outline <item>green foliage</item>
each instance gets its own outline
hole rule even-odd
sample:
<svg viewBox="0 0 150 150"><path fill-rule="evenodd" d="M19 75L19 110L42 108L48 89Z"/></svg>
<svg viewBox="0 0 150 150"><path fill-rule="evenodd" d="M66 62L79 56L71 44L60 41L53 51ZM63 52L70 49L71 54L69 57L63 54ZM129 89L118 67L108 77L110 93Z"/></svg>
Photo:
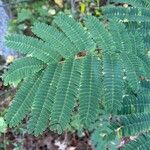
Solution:
<svg viewBox="0 0 150 150"><path fill-rule="evenodd" d="M16 95L11 106L5 116L5 120L10 127L15 126L26 116L29 116L28 127L28 131L35 135L39 135L48 128L61 134L71 124L75 114L78 116L79 129L86 128L92 132L92 138L96 147L101 148L116 148L116 144L110 142L116 139L116 143L120 137L133 135L150 130L150 114L149 110L150 80L150 62L147 51L147 47L145 37L140 26L136 32L132 32L138 27L127 28L130 23L137 24L148 22L149 15L148 8L142 8L143 4L139 7L133 7L127 8L114 6L106 8L104 11L105 16L109 17L107 22L104 18L102 22L98 18L91 16L86 17L83 24L80 24L70 17L62 13L56 16L51 26L44 23L36 23L31 31L40 39L19 35L10 36L6 37L6 42L7 46L25 55L25 57L15 61L4 75L4 80L6 84L16 82L23 80L22 86ZM133 1L139 5L141 1ZM110 16L115 13L115 18ZM134 4L129 1L129 4Z"/></svg>
<svg viewBox="0 0 150 150"><path fill-rule="evenodd" d="M64 33L70 40L73 44L77 46L77 50L80 51L85 51L83 50L89 51L93 51L95 48L95 44L91 39L87 32L84 31L80 24L77 24L75 20L70 18L63 14L59 14L61 15L56 16L54 21L56 24ZM65 27L64 25L65 23Z"/></svg>
<svg viewBox="0 0 150 150"><path fill-rule="evenodd" d="M81 60L74 60L70 59L72 60L67 60L64 64L62 68L62 70L59 81L58 82L58 86L56 91L55 100L53 105L51 117L50 122L50 126L51 130L55 130L55 129L59 132L57 133L61 133L62 131L70 121L71 115L72 112L75 104L78 93L80 78L81 74L80 74L82 63L81 65Z"/></svg>
<svg viewBox="0 0 150 150"><path fill-rule="evenodd" d="M83 61L83 63L81 75L81 81L79 91L79 104L80 102L79 108L79 112L81 123L86 123L84 124L88 125L92 122L94 122L98 111L98 108L100 96L101 82L101 76L100 76L102 68L101 67L101 61L96 58L97 57L87 56Z"/></svg>
<svg viewBox="0 0 150 150"><path fill-rule="evenodd" d="M5 116L5 119L7 123L11 126L15 126L19 123L20 123L23 118L29 113L33 103L37 88L40 84L42 75L44 73L37 73L37 75L35 75L26 79L17 93L9 110Z"/></svg>
<svg viewBox="0 0 150 150"><path fill-rule="evenodd" d="M20 13L18 13L18 22L21 22L31 18L32 14L30 10L26 9L22 9Z"/></svg>
<svg viewBox="0 0 150 150"><path fill-rule="evenodd" d="M147 0L113 0L111 1L116 3L114 4L123 3L129 4L129 6L128 5L123 7L124 6L119 5L117 6L112 5L103 8L103 13L108 19L113 20L118 20L124 23L129 31L133 33L137 32L140 33L140 37L141 35L144 40L145 46L148 50L150 47L150 40L149 42L150 37L149 33L150 27L149 29L150 13L150 2ZM131 4L132 7L130 7Z"/></svg>
<svg viewBox="0 0 150 150"><path fill-rule="evenodd" d="M45 64L41 61L33 57L34 58L30 57L24 57L26 58L22 58L17 60L12 64L10 65L9 70L5 73L3 77L5 82L4 82L6 86L9 82L10 84L13 83L18 83L23 79L31 76L40 70L43 69Z"/></svg>
<svg viewBox="0 0 150 150"><path fill-rule="evenodd" d="M115 114L117 113L117 110L121 109L122 105L123 87L123 70L122 66L121 61L118 57L115 57L111 58L110 54L107 54L107 53L102 57L104 57L103 61L103 65L104 69L103 68L104 74L104 81L103 85L104 91L105 103L104 101L106 108L107 112Z"/></svg>
<svg viewBox="0 0 150 150"><path fill-rule="evenodd" d="M139 93L137 95L131 94L126 94L128 95L124 96L123 101L123 108L118 113L118 115L124 115L136 113L147 113L149 112L150 104L149 99L150 95L149 86L150 86L149 81L147 81L143 80L142 82L141 80L141 84Z"/></svg>
<svg viewBox="0 0 150 150"><path fill-rule="evenodd" d="M119 112L118 110L118 115L117 117L118 123L112 123L113 125L116 129L120 137L125 136L135 135L140 132L144 132L149 130L149 123L150 119L149 108L150 107L149 102L150 91L149 88L150 84L149 81L147 81L143 80L142 82L141 80L140 88L139 92L135 95L134 93L128 91L124 97L123 100L123 106Z"/></svg>
<svg viewBox="0 0 150 150"><path fill-rule="evenodd" d="M6 38L6 42L7 46L13 48L11 49L16 49L14 50L23 54L28 54L26 55L32 56L40 60L41 60L46 63L51 62L51 63L56 62L60 59L60 55L55 51L52 49L51 45L48 45L50 44L44 42L41 40L34 38L16 34L16 35L11 36L7 36Z"/></svg>
<svg viewBox="0 0 150 150"><path fill-rule="evenodd" d="M49 119L50 119L50 115L52 107L53 99L55 95L55 89L58 81L58 77L60 73L61 69L60 65L50 65L45 69L44 74L41 80L41 83L38 88L36 93L32 107L31 117L29 121L28 128L28 129L30 133L34 132L36 136L37 135L41 133L45 130L48 125ZM53 84L52 86L52 82L54 82ZM54 80L56 81L53 81Z"/></svg>
<svg viewBox="0 0 150 150"><path fill-rule="evenodd" d="M141 35L142 35L145 45L147 48L148 50L150 47L150 43L149 45L150 41L149 38L150 40L149 28L150 30L150 23L148 22L139 22L141 23L133 22L126 22L125 24L127 27L129 31L133 33L138 31L140 34Z"/></svg>
<svg viewBox="0 0 150 150"><path fill-rule="evenodd" d="M99 149L105 150L107 149L116 150L116 146L119 144L119 140L116 136L115 132L113 128L110 128L110 125L108 116L104 115L105 116L101 116L101 118L92 125L89 129L90 130L92 130L91 137L92 144L95 148L97 150L101 150ZM94 132L93 130L94 128Z"/></svg>
<svg viewBox="0 0 150 150"><path fill-rule="evenodd" d="M119 6L118 7L112 6L108 6L110 7L106 7L103 9L103 13L107 16L106 17L113 19L114 18L118 18L122 20L123 21L128 21L143 22L149 22L150 20L149 21L150 15L150 13L148 8L142 8L132 7L134 8L130 7L127 7L127 8Z"/></svg>
<svg viewBox="0 0 150 150"><path fill-rule="evenodd" d="M148 113L142 113L138 114L134 114L123 116L122 116L119 118L122 125L118 128L118 133L119 131L121 135L124 136L128 136L137 134L139 132L144 131L142 132L149 130L150 128L149 123L150 125L150 114Z"/></svg>
<svg viewBox="0 0 150 150"><path fill-rule="evenodd" d="M32 30L36 35L42 39L47 42L51 41L51 43L49 43L49 47L53 48L51 49L57 51L57 53L59 53L64 57L71 57L69 56L74 55L74 52L73 51L75 48L74 44L67 38L65 34L61 32L56 28L43 23L36 23L34 27L33 26ZM66 49L66 45L68 45L67 47ZM72 52L69 52L70 51Z"/></svg>
<svg viewBox="0 0 150 150"><path fill-rule="evenodd" d="M99 34L100 38L104 41L99 45L99 39L94 39L94 35L98 27L92 28L93 21L98 24L99 20L94 17L87 18L85 23L87 27L92 33L91 35L80 25L73 19L63 14L56 16L54 21L61 30L61 31L53 27L38 23L33 29L33 32L43 40L45 41L44 44L41 40L37 40L33 38L22 36L9 36L6 40L6 44L10 47L18 50L23 49L23 53L27 53L26 57L16 61L11 65L9 70L5 73L4 77L5 83L10 83L19 81L23 78L27 78L32 75L41 70L43 70L44 74L40 85L36 92L33 104L30 103L31 109L31 118L29 121L29 131L34 132L35 136L45 130L50 119L50 126L51 130L56 130L60 133L64 130L66 125L70 122L71 114L78 98L79 98L79 112L81 123L87 125L94 121L97 115L98 106L100 101L100 93L103 93L104 101L103 101L106 112L116 114L118 109L119 111L122 106L124 76L123 72L125 71L125 75L128 83L131 89L136 92L138 91L139 81L135 68L133 64L138 62L131 62L129 55L134 55L131 42L126 52L124 51L127 46L126 44L120 46L120 44L127 42L126 37L130 38L129 34L122 35L120 31L126 31L123 25L119 24L120 28L112 28L115 26L111 25L107 27L101 23L101 27L106 31ZM51 54L47 51L47 58L48 62L44 61L44 57L39 61L39 55L34 53L35 49L37 54L38 52L39 48L46 44L52 46L54 48ZM48 58L48 57L52 58L61 47L61 54L66 53L63 56L64 62L58 59L57 62ZM95 49L97 43L98 48L102 48L102 53L97 55ZM78 51L86 54L81 58L78 56ZM11 116L8 120L10 125L15 125L11 121ZM58 63L62 68L62 70L57 70ZM13 107L17 107L12 105L12 107L8 112L8 114L12 112ZM72 53L66 52L70 50L72 52L72 49L77 50ZM116 35L120 40L116 41ZM111 44L107 44L110 39ZM102 67L103 68L104 76L102 73ZM59 40L60 36L63 41ZM67 29L71 27L71 31ZM103 49L108 47L108 50ZM96 43L91 39L93 38ZM63 42L67 42L64 45ZM44 47L42 53L44 53ZM60 74L58 77L58 71ZM58 84L55 84L57 80ZM104 88L101 88L103 84ZM146 57L148 56L142 54ZM52 36L48 36L52 34ZM95 56L93 56L95 52ZM136 68L139 72L138 68ZM18 96L16 96L17 100ZM16 118L17 114L15 114Z"/></svg>
<svg viewBox="0 0 150 150"><path fill-rule="evenodd" d="M110 0L110 2L113 2L117 4L119 3L128 4L132 6L137 7L150 6L150 2L147 0Z"/></svg>
<svg viewBox="0 0 150 150"><path fill-rule="evenodd" d="M131 141L125 145L123 146L123 150L134 150L136 149L141 150L146 150L147 149L148 150L150 147L150 141L149 143L150 139L150 135L148 134L142 134L140 135L135 139Z"/></svg>

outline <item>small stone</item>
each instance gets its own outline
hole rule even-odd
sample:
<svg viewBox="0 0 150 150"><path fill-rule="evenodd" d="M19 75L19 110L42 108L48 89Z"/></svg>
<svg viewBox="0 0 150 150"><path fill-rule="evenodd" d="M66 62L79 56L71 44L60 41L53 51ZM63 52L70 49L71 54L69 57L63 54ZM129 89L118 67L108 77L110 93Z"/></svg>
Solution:
<svg viewBox="0 0 150 150"><path fill-rule="evenodd" d="M50 9L48 12L49 15L55 15L56 14L56 10L54 9Z"/></svg>

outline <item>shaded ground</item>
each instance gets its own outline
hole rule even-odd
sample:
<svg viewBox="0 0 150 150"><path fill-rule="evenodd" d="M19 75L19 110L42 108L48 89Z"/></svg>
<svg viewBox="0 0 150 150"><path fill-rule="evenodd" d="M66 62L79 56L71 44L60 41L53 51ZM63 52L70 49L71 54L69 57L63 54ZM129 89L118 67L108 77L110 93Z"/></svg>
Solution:
<svg viewBox="0 0 150 150"><path fill-rule="evenodd" d="M89 142L88 137L84 136L83 138L79 138L76 134L67 133L60 136L56 134L52 133L49 133L49 131L45 132L42 136L36 137L26 134L20 134L20 132L17 133L10 129L8 129L5 135L5 140L3 134L0 138L0 143L2 143L1 147L0 148L2 150L6 148L8 150L13 150L16 148L23 150L92 150L92 149Z"/></svg>

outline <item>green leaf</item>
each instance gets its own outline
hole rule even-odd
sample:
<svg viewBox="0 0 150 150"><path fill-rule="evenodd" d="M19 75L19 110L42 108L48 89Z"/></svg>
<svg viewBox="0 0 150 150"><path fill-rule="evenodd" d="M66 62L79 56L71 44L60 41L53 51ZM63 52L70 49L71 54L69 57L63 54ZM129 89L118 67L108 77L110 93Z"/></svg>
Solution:
<svg viewBox="0 0 150 150"><path fill-rule="evenodd" d="M120 125L117 129L118 132L121 132L122 137L123 136L127 136L134 135L140 132L144 132L149 130L150 128L149 123L150 125L150 114L148 113L141 113L139 114L134 114L128 115L124 115L119 118Z"/></svg>
<svg viewBox="0 0 150 150"><path fill-rule="evenodd" d="M10 127L15 126L22 121L29 112L30 112L32 104L33 103L35 94L36 94L37 88L40 84L43 73L40 72L33 76L26 79L21 86L21 87L14 98L12 103L5 116L6 123L9 124Z"/></svg>
<svg viewBox="0 0 150 150"><path fill-rule="evenodd" d="M32 15L32 12L28 9L21 9L21 12L18 13L17 21L20 22L24 21L28 19L31 19Z"/></svg>
<svg viewBox="0 0 150 150"><path fill-rule="evenodd" d="M105 99L104 97L104 102L106 109L107 112L116 114L118 109L119 110L120 110L122 106L123 88L123 70L121 61L118 56L111 56L111 55L107 53L102 57L104 57L103 59L104 77L104 84L103 82L104 89L104 93Z"/></svg>
<svg viewBox="0 0 150 150"><path fill-rule="evenodd" d="M92 39L91 39L89 35L80 24L76 22L73 18L69 17L66 15L62 13L58 15L57 15L54 20L54 21L56 24L64 33L70 40L72 42L77 46L77 50L80 52L81 51L86 51L84 50L92 52L95 50L95 44Z"/></svg>
<svg viewBox="0 0 150 150"><path fill-rule="evenodd" d="M31 37L23 35L19 35L17 34L15 35L7 36L5 42L8 47L14 50L23 54L26 54L30 56L35 57L40 60L41 60L46 63L53 63L58 62L58 61L60 58L60 54L55 51L54 50L48 43L44 43L43 41L36 38Z"/></svg>
<svg viewBox="0 0 150 150"><path fill-rule="evenodd" d="M14 63L9 66L9 70L4 73L6 74L3 74L4 84L7 85L13 83L18 83L23 79L31 76L45 67L45 64L41 61L35 58L29 57L24 57L26 58L21 58L16 60Z"/></svg>
<svg viewBox="0 0 150 150"><path fill-rule="evenodd" d="M82 63L81 65L82 60L78 59L74 60L70 59L72 60L66 60L66 61L63 66L60 78L59 80L55 98L54 103L52 110L50 122L50 129L53 130L57 130L58 133L62 133L62 132L69 122L71 117L71 114L73 110L75 103L76 97L77 99L79 85L80 81L80 74Z"/></svg>
<svg viewBox="0 0 150 150"><path fill-rule="evenodd" d="M133 55L129 53L129 54L124 53L120 53L120 57L123 63L126 74L126 77L129 85L132 89L134 92L138 92L139 88L139 78L136 73L135 68L133 65L131 60L130 59L129 55Z"/></svg>
<svg viewBox="0 0 150 150"><path fill-rule="evenodd" d="M41 83L38 88L36 93L32 107L30 117L31 115L28 125L29 134L30 133L34 132L34 135L37 135L42 133L48 126L49 121L54 99L56 91L57 83L58 85L59 78L61 71L61 65L59 64L57 65L50 65L46 68L43 76L41 80Z"/></svg>
<svg viewBox="0 0 150 150"><path fill-rule="evenodd" d="M114 49L114 45L112 37L109 33L104 24L100 22L97 18L92 16L88 16L85 21L85 24L88 29L89 29L90 33L92 36L92 37L98 46L98 48L102 49L104 51L114 51L115 47ZM109 40L110 44L107 43Z"/></svg>
<svg viewBox="0 0 150 150"><path fill-rule="evenodd" d="M109 5L111 6L105 7L103 7L103 10L102 8L104 15L105 16L111 20L116 19L114 20L119 19L126 22L130 21L137 22L150 22L150 14L149 9L144 7L140 8L134 7L127 7L127 8L120 6L117 7L113 6Z"/></svg>
<svg viewBox="0 0 150 150"><path fill-rule="evenodd" d="M97 114L99 102L100 96L100 91L102 90L101 83L101 76L100 76L102 73L101 62L97 57L93 56L88 56L83 60L83 64L81 76L81 84L79 90L79 112L81 123L88 125L95 120Z"/></svg>
<svg viewBox="0 0 150 150"><path fill-rule="evenodd" d="M52 49L63 56L63 57L67 58L71 56L73 56L78 53L76 45L74 45L64 33L59 31L58 29L52 26L50 26L44 23L37 23L33 26L32 30L34 34L35 34L42 39L47 43L50 45L51 49Z"/></svg>

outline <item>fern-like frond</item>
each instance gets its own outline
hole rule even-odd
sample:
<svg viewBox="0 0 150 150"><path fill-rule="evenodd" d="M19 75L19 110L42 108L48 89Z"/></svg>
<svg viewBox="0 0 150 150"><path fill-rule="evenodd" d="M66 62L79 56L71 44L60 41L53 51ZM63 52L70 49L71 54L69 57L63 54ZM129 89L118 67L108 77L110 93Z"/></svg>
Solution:
<svg viewBox="0 0 150 150"><path fill-rule="evenodd" d="M136 113L150 112L150 94L147 94L141 93L137 96L125 96L123 99L123 104L122 102L123 107L122 107L121 111L118 112L118 115L124 115Z"/></svg>
<svg viewBox="0 0 150 150"><path fill-rule="evenodd" d="M40 72L35 75L31 77L30 77L23 82L25 83L22 83L21 87L17 93L14 99L13 100L12 104L8 110L8 111L5 116L5 119L7 123L8 123L10 127L18 125L25 117L30 111L32 104L33 103L35 94L36 94L37 88L40 85L43 74L44 73Z"/></svg>
<svg viewBox="0 0 150 150"><path fill-rule="evenodd" d="M82 49L79 50L77 49L77 45L75 45L70 40L64 33L60 31L56 28L52 26L50 26L44 23L36 23L35 26L34 25L32 29L33 33L34 33L39 37L48 43L49 43L50 47L54 50L59 53L64 57L67 58L71 56L74 56L76 54L80 51L82 51Z"/></svg>
<svg viewBox="0 0 150 150"><path fill-rule="evenodd" d="M49 45L38 39L23 35L17 35L17 34L15 35L7 36L6 38L6 42L5 42L8 47L14 50L23 54L26 54L41 60L46 63L51 62L49 63L58 62L60 56L57 51L54 51L54 49L52 49L51 45Z"/></svg>
<svg viewBox="0 0 150 150"><path fill-rule="evenodd" d="M140 33L136 31L134 31L134 33L129 32L125 25L122 23L116 20L112 20L114 21L110 21L110 23L108 25L108 29L110 33L113 37L114 42L117 48L121 52L131 53L131 52L135 54L141 53L145 53L145 47L144 42L141 36L141 33Z"/></svg>
<svg viewBox="0 0 150 150"><path fill-rule="evenodd" d="M140 113L138 114L134 114L121 116L119 119L120 125L117 130L118 130L119 134L120 132L122 136L127 136L134 135L140 132L144 132L145 131L150 130L150 113Z"/></svg>
<svg viewBox="0 0 150 150"><path fill-rule="evenodd" d="M143 69L145 70L146 74L146 76L144 76L150 78L150 59L148 58L149 57L143 54L139 54L139 57L143 65Z"/></svg>
<svg viewBox="0 0 150 150"><path fill-rule="evenodd" d="M69 60L66 60L66 61L63 65L61 74L60 79L59 79L55 97L50 120L50 129L52 130L56 130L59 132L57 133L62 133L66 126L69 122L71 117L71 114L73 110L75 103L75 99L77 98L80 81L82 63L82 59L78 59L74 60L73 59Z"/></svg>
<svg viewBox="0 0 150 150"><path fill-rule="evenodd" d="M28 125L28 129L29 133L35 132L34 133L34 135L37 135L42 133L48 126L50 118L50 116L52 108L55 95L56 89L58 84L59 78L61 71L61 64L57 64L59 65L49 65L46 69L44 73L42 80L41 78L41 83L37 89L37 93L36 93L32 107L30 117L31 115Z"/></svg>
<svg viewBox="0 0 150 150"><path fill-rule="evenodd" d="M150 22L141 22L138 27L138 28L135 29L138 30L138 31L142 36L144 40L144 42L146 45L147 49L150 49Z"/></svg>
<svg viewBox="0 0 150 150"><path fill-rule="evenodd" d="M120 57L123 63L126 74L126 76L129 86L135 91L133 92L137 92L139 89L139 80L134 67L131 60L130 59L129 55L131 54L121 53L120 52Z"/></svg>
<svg viewBox="0 0 150 150"><path fill-rule="evenodd" d="M120 111L118 111L118 115L126 115L134 113L138 112L137 111L137 109L136 109L138 104L139 105L141 106L138 102L135 96L133 95L134 96L130 95L131 96L127 95L129 96L124 96L123 98L122 107Z"/></svg>
<svg viewBox="0 0 150 150"><path fill-rule="evenodd" d="M100 93L102 89L101 82L102 81L101 77L102 71L102 67L101 60L99 60L94 56L87 56L83 61L83 65L81 77L81 83L79 91L79 112L81 123L88 125L95 120L97 114L99 102L100 97Z"/></svg>
<svg viewBox="0 0 150 150"><path fill-rule="evenodd" d="M143 0L143 2L145 5L146 6L149 8L150 8L150 1L148 0Z"/></svg>
<svg viewBox="0 0 150 150"><path fill-rule="evenodd" d="M128 21L144 22L150 22L150 13L149 9L145 8L140 8L130 7L126 8L124 7L106 6L108 7L103 7L103 12L104 16L105 16L111 20L111 19L115 19L117 18L123 21L129 22Z"/></svg>
<svg viewBox="0 0 150 150"><path fill-rule="evenodd" d="M5 85L13 83L18 83L23 79L31 76L37 72L44 68L45 64L42 61L35 58L29 57L24 57L26 58L21 58L17 60L12 64L10 66L8 72L7 70L3 76L4 81Z"/></svg>
<svg viewBox="0 0 150 150"><path fill-rule="evenodd" d="M148 6L148 3L150 6L150 3L148 1L142 0L110 0L110 2L114 2L116 4L120 3L127 4L128 4L134 7L141 7Z"/></svg>
<svg viewBox="0 0 150 150"><path fill-rule="evenodd" d="M104 102L106 109L107 112L112 113L117 113L117 110L120 110L122 106L123 88L123 70L121 60L116 56L112 56L108 54L105 54L103 59L104 83L103 82L104 90L104 96L105 94Z"/></svg>
<svg viewBox="0 0 150 150"><path fill-rule="evenodd" d="M147 69L145 74L145 70L141 69L143 68L143 63L140 59L136 54L144 52L143 48L144 49L145 48L143 43L142 42L142 38L138 37L141 35L137 34L132 35L132 33L128 33L128 32L123 24L116 21L112 21L112 22L108 24L107 28L109 29L107 31L106 27L101 23L100 23L98 19L94 17L88 17L85 22L86 26L90 31L90 34L91 32L93 38L97 44L99 49L100 47L104 52L107 51L111 53L112 52L122 52L126 53L126 55L129 55L131 63L133 63L133 67L132 68L133 70L135 66L136 71L138 76L143 76L148 74L148 73ZM139 43L141 43L142 44L137 44L136 38L137 39L139 39ZM134 53L132 54L127 54L128 53ZM110 44L107 43L109 42ZM136 55L133 55L134 54Z"/></svg>
<svg viewBox="0 0 150 150"><path fill-rule="evenodd" d="M136 54L143 53L141 54L145 54L147 50L146 51L145 41L144 41L142 33L139 32L137 28L134 32L130 32L129 28L126 27L128 32L129 32L130 40L132 44L132 47L133 51L132 52Z"/></svg>
<svg viewBox="0 0 150 150"><path fill-rule="evenodd" d="M80 51L86 51L84 50L92 52L95 50L95 44L92 39L89 35L80 24L76 22L73 18L69 17L66 15L62 13L60 14L59 15L55 17L54 21L56 24L64 33L70 40L71 41L77 46L77 50Z"/></svg>
<svg viewBox="0 0 150 150"><path fill-rule="evenodd" d="M130 91L126 93L126 96L124 96L123 101L122 108L119 112L118 110L118 115L124 115L136 113L146 113L150 112L150 81L145 80L141 80L140 85L140 87L139 91L136 95L131 92Z"/></svg>
<svg viewBox="0 0 150 150"><path fill-rule="evenodd" d="M143 89L142 92L149 92L150 94L150 80L142 80L141 83L141 89Z"/></svg>
<svg viewBox="0 0 150 150"><path fill-rule="evenodd" d="M144 45L142 42L143 41L142 38L139 38L140 35L138 34L130 35L133 33L129 33L124 24L118 21L113 20L106 25L106 24L100 22L96 17L90 16L86 18L85 23L86 26L89 30L92 37L97 44L97 47L101 49L105 52L130 52L137 53L138 50L143 51ZM138 39L142 40L139 42L142 44L137 44L136 42L138 41L134 41L134 39ZM141 45L140 46L140 47L137 46ZM132 39L133 37L133 41ZM109 41L109 45L108 43ZM133 42L135 43L132 43Z"/></svg>
<svg viewBox="0 0 150 150"><path fill-rule="evenodd" d="M133 54L129 53L128 56L128 57L130 60L135 70L137 77L142 77L140 76L149 77L150 73L148 68L148 70L144 68L144 64L146 63L142 61L140 57L138 57L135 53Z"/></svg>
<svg viewBox="0 0 150 150"><path fill-rule="evenodd" d="M7 45L19 52L26 54L26 57L15 61L4 75L5 84L18 82L24 79L24 83L16 96L12 105L6 116L7 123L11 126L17 125L26 115L30 113L29 117L28 128L29 132L35 135L41 134L47 127L54 131L61 133L66 129L74 112L79 109L78 115L81 126L85 125L87 129L101 113L99 107L103 109L103 113L107 112L107 115L111 114L111 119L105 118L107 122L111 122L116 130L126 136L145 131L150 129L150 111L149 113L150 104L149 100L150 94L149 85L150 71L150 61L148 57L146 48L142 38L147 36L149 33L145 36L142 32L141 26L145 21L149 22L150 14L145 8L132 8L114 7L118 10L108 12L116 15L115 17L119 16L122 21L113 19L103 23L97 18L90 16L86 18L84 27L71 18L64 14L60 14L54 18L54 24L56 27L41 23L37 23L32 30L41 40L19 35L12 36L8 36L6 40ZM135 26L129 29L126 24L135 21ZM139 81L144 78L147 82ZM132 29L139 29L134 33ZM144 31L149 31L146 26ZM119 116L113 116L117 114Z"/></svg>
<svg viewBox="0 0 150 150"><path fill-rule="evenodd" d="M92 16L88 16L85 21L85 24L88 29L89 29L90 33L92 36L92 37L96 43L98 48L102 49L102 50L107 52L112 51L112 52L116 50L115 44L113 40L113 38L106 28L104 24L100 22L97 18ZM108 44L108 40L109 42L111 44Z"/></svg>
<svg viewBox="0 0 150 150"><path fill-rule="evenodd" d="M105 150L109 149L112 150L116 150L116 146L118 142L116 142L115 137L115 130L114 132L113 128L110 128L110 124L107 120L106 117L107 119L106 115L105 117L103 116L98 117L101 118L100 120L95 122L95 124L92 124L92 129L93 127L94 131L92 130L90 138L92 142L93 147L94 145L94 150Z"/></svg>
<svg viewBox="0 0 150 150"><path fill-rule="evenodd" d="M136 54L137 49L134 49L134 44L132 43L131 36L125 27L126 26L122 23L117 22L119 21L114 21L114 20L110 22L108 26L109 31L110 33L113 37L114 42L118 50L118 51L122 52L126 52L127 53L132 52Z"/></svg>
<svg viewBox="0 0 150 150"><path fill-rule="evenodd" d="M149 133L147 133L139 135L136 139L130 141L121 148L124 150L149 150L150 148L150 137Z"/></svg>
<svg viewBox="0 0 150 150"><path fill-rule="evenodd" d="M136 33L136 35L138 31L139 36L136 36L136 43L138 45L142 44L144 42L145 45L144 45L148 50L150 47L150 32L149 34L150 30L150 22L139 22L141 23L135 22L126 22L125 24L128 30L129 31L133 33ZM135 38L135 37L134 35L132 39ZM142 41L143 39L143 42L140 42ZM140 47L139 48L140 50Z"/></svg>

